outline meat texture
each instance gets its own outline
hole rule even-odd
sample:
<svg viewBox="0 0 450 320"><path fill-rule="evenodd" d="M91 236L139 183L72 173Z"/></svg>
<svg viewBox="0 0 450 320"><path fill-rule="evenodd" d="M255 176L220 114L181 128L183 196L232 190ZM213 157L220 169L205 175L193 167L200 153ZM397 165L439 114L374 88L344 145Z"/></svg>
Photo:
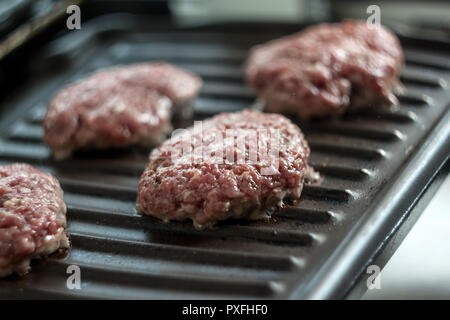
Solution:
<svg viewBox="0 0 450 320"><path fill-rule="evenodd" d="M309 147L300 129L284 116L277 114L268 114L257 111L245 110L237 113L225 113L196 124L169 139L151 153L149 162L140 179L138 189L137 208L139 212L158 218L164 221L192 219L195 226L200 229L214 225L217 221L233 218L264 219L269 217L278 207L282 206L284 198L299 199L305 178L314 179L314 173L308 165Z"/></svg>
<svg viewBox="0 0 450 320"><path fill-rule="evenodd" d="M253 48L246 63L246 77L249 84L259 95L266 110L274 112L284 112L297 115L300 119L308 119L312 117L335 116L340 115L347 111L367 107L373 107L386 104L397 104L397 100L393 92L401 87L398 79L403 60L403 53L397 37L383 26L369 27L362 21L345 21L338 24L322 24L311 27L303 31Z"/></svg>
<svg viewBox="0 0 450 320"><path fill-rule="evenodd" d="M202 83L200 78L186 71L166 63L156 62L113 67L99 71L80 81L61 90L49 103L43 124L45 133L44 140L51 148L56 159L69 157L74 150L96 148L118 148L132 145L153 146L161 142L171 130L170 118L172 113L181 112L198 93Z"/></svg>
<svg viewBox="0 0 450 320"><path fill-rule="evenodd" d="M5 166L0 166L0 277L8 276L13 273L24 274L28 272L31 259L48 255L60 249L69 248L69 241L65 231L66 223L66 206L63 200L63 192L56 178L33 167L25 164L13 164Z"/></svg>

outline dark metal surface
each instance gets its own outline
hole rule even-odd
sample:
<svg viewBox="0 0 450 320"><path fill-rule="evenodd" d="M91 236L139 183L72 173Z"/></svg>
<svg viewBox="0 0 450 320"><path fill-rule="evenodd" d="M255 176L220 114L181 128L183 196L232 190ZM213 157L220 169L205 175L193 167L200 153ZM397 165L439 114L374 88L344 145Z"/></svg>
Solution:
<svg viewBox="0 0 450 320"><path fill-rule="evenodd" d="M430 51L407 40L403 43L407 62L402 79L408 91L400 97L402 104L399 110L376 110L335 120L302 125L312 149L311 162L324 178L321 186L305 186L299 206L283 209L272 222L253 222L225 223L211 230L197 231L188 223L163 224L151 218L138 215L135 210L137 182L148 155L137 150L81 154L62 162L51 161L49 149L42 143L41 121L47 102L58 89L96 69L116 64L150 60L165 60L199 73L206 83L195 105L195 117L201 119L222 111L235 111L253 105L254 97L243 82L241 67L249 46L290 32L299 26L261 25L240 29L235 25L222 25L186 29L170 28L159 22L122 15L97 17L83 24L82 31L71 32L39 49L29 67L30 78L17 85L14 92L1 100L0 137L0 163L28 162L56 175L64 188L72 247L65 258L54 257L34 264L32 271L22 278L12 277L0 281L0 297L76 298L80 297L125 298L345 298L361 278L365 269L381 251L389 257L395 250L384 245L409 218L409 213L449 154L450 125L448 108L450 96L447 86L450 81L449 52L435 50ZM66 267L73 264L80 266L82 271L82 290L66 289Z"/></svg>
<svg viewBox="0 0 450 320"><path fill-rule="evenodd" d="M3 0L0 5L0 39L9 32L19 25L24 22L30 17L31 12L32 0Z"/></svg>

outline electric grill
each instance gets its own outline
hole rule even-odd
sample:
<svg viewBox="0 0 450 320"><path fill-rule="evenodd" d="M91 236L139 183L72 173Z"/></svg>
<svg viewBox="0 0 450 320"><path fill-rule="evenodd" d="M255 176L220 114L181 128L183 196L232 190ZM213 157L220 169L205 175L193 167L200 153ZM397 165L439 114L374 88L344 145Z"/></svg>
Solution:
<svg viewBox="0 0 450 320"><path fill-rule="evenodd" d="M7 68L12 79L16 70L25 80L4 84L10 93L3 92L0 98L0 163L27 162L55 175L61 182L68 207L68 226L72 247L66 256L54 256L33 264L32 272L22 277L14 276L0 280L0 298L155 298L159 299L324 298L357 298L366 289L367 267L373 264L383 267L413 224L437 186L434 182L449 156L450 126L449 103L450 68L448 43L421 39L410 34L399 34L407 58L401 79L407 90L400 97L400 109L376 109L337 120L300 124L312 149L310 162L324 179L320 185L305 185L300 202L282 209L270 222L226 222L211 230L197 231L188 223L163 223L136 213L135 204L138 178L147 161L147 153L137 150L79 153L71 159L59 162L52 160L49 149L43 144L41 123L47 103L57 90L97 69L112 65L151 60L164 60L198 73L205 81L204 87L194 106L194 117L199 120L221 112L235 111L254 106L255 98L243 82L242 65L250 46L299 30L303 25L287 24L217 24L185 28L146 16L125 14L97 15L82 23L82 31L64 32L52 40L30 45L34 54L32 60L12 59ZM69 290L66 286L69 265L80 265L82 290Z"/></svg>

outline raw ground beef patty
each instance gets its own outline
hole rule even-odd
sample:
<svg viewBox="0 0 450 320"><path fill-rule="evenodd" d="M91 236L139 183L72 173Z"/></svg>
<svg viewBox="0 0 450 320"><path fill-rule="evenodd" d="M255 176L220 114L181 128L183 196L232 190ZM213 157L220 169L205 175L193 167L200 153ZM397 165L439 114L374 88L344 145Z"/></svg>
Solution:
<svg viewBox="0 0 450 320"><path fill-rule="evenodd" d="M25 164L14 164L0 167L0 278L14 273L23 274L28 272L31 259L48 255L60 249L69 247L69 241L65 231L66 221L66 206L63 201L63 192L56 178L33 167Z"/></svg>
<svg viewBox="0 0 450 320"><path fill-rule="evenodd" d="M170 117L172 113L180 113L198 93L202 83L200 78L186 71L166 63L156 62L113 67L99 71L82 80L63 89L50 101L44 120L44 140L51 148L55 157L59 159L67 157L76 149L123 147L132 145L153 146L161 142L171 129Z"/></svg>
<svg viewBox="0 0 450 320"><path fill-rule="evenodd" d="M306 176L313 179L314 173L308 166L309 147L300 129L284 116L277 114L267 114L256 111L245 110L237 113L224 113L202 122L201 131L196 124L166 141L151 153L149 162L140 179L138 189L137 208L142 214L151 215L164 221L192 219L195 226L199 229L213 225L218 221L233 218L264 219L269 217L285 198L299 199ZM277 171L266 170L275 167ZM257 145L258 149L252 148Z"/></svg>
<svg viewBox="0 0 450 320"><path fill-rule="evenodd" d="M397 37L383 26L369 27L363 21L347 21L337 24L322 24L308 28L301 32L257 46L252 49L246 64L246 77L249 84L259 95L266 111L292 113L303 119L343 114L348 108L355 109L382 104L396 104L397 100L392 91L401 88L398 78L403 61L403 54Z"/></svg>

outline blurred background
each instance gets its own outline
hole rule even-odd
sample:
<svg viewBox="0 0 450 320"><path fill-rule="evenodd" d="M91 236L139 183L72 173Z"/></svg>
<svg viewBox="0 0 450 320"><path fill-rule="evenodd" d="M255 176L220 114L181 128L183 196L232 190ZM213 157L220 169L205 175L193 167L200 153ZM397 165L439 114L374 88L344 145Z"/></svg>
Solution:
<svg viewBox="0 0 450 320"><path fill-rule="evenodd" d="M129 12L132 7L136 12L145 11L155 13L169 10L179 23L196 24L208 22L233 21L305 22L340 20L344 18L364 18L368 16L366 11L369 5L377 5L381 8L382 20L384 24L401 28L427 28L431 35L435 32L448 36L450 35L450 1L441 0L437 1L399 0L379 1L333 0L228 0L137 0L130 1L117 0L85 0L91 7L95 7L103 13L121 11L125 6ZM0 0L0 28L1 32L9 31L25 20L43 14L56 3L75 4L80 0Z"/></svg>
<svg viewBox="0 0 450 320"><path fill-rule="evenodd" d="M450 23L449 15L450 3L446 1L407 1L403 0L375 1L341 0L281 0L277 1L265 0L175 0L169 1L170 7L179 17L192 22L201 20L205 21L212 20L227 20L286 21L293 22L306 21L339 20L343 18L362 18L367 17L366 11L369 5L378 5L382 10L382 18L384 23L404 23L449 31Z"/></svg>
<svg viewBox="0 0 450 320"><path fill-rule="evenodd" d="M210 22L233 21L303 22L338 21L345 18L359 18L364 19L368 16L367 9L369 5L378 5L381 10L381 22L398 32L419 30L423 38L446 37L450 41L450 1L380 1L284 0L183 0L161 1L157 0L125 1L98 0L92 1L92 6L103 13L107 11L120 12L125 2L128 9L133 8L137 12L144 10L155 12L171 12L176 23L184 25L196 25ZM414 227L381 273L381 289L368 291L362 299L413 299L417 298L450 299L450 177L447 170L444 182ZM38 17L46 15L57 1L53 0L0 0L0 38L5 37L19 26ZM66 6L77 1L62 1ZM82 14L82 20L87 18Z"/></svg>
<svg viewBox="0 0 450 320"><path fill-rule="evenodd" d="M447 176L444 182L417 222L393 256L381 272L381 289L369 290L362 299L450 299L450 191L450 177L447 170Z"/></svg>

